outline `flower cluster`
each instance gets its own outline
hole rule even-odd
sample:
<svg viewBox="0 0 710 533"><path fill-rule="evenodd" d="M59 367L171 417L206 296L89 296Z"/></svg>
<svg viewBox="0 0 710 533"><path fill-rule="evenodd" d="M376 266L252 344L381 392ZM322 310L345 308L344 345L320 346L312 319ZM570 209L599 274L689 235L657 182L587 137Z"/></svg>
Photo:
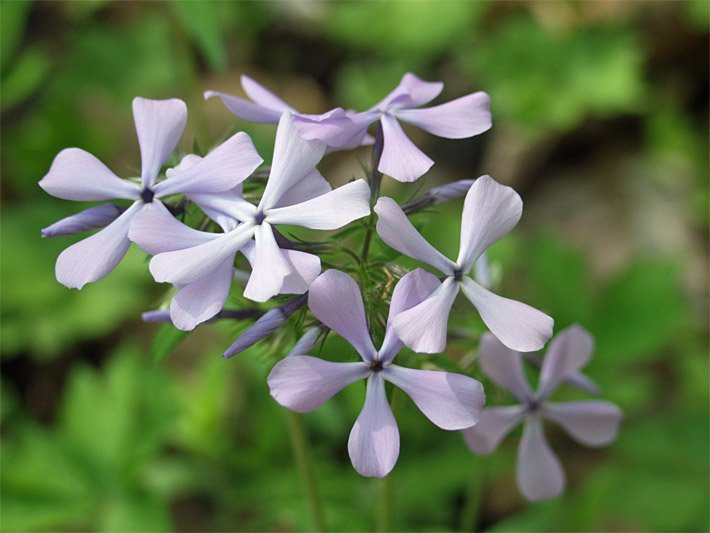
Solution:
<svg viewBox="0 0 710 533"><path fill-rule="evenodd" d="M56 263L56 277L61 284L78 289L111 273L133 242L150 256L149 271L157 282L172 284L167 308L144 314L146 321L171 321L178 329L189 330L204 322L220 319L256 320L224 353L233 356L293 321L289 317L307 305L311 317L299 312L298 327L311 322L292 350L276 363L267 380L273 398L284 407L301 412L313 410L348 385L365 378L367 383L365 403L351 431L347 448L354 467L361 475L383 477L393 469L399 453L399 432L386 394L385 381L405 392L428 419L444 430L462 430L469 445L477 453L490 453L514 424L526 420L518 465L518 483L529 500L557 496L564 483L561 467L541 434L541 417L552 419L585 444L600 445L613 440L621 414L617 407L603 402L549 403L550 392L564 381L593 390L594 384L578 372L591 356L591 338L580 328L567 329L552 344L542 364L540 390L533 394L523 374L521 353L541 350L553 334L553 320L542 311L490 291L485 250L516 227L523 211L520 195L486 175L437 187L402 205L379 193L383 176L410 183L427 173L434 163L403 132L401 121L441 137L457 139L475 136L492 127L488 95L480 91L436 106L422 108L441 93L444 83L424 81L407 72L397 87L377 104L362 112L337 108L319 115L301 113L250 78L242 76L242 88L250 100L208 90L204 98L218 97L229 111L245 120L277 125L272 162L266 169L249 136L238 132L206 154L186 154L167 169L186 124L188 110L181 100L134 99L133 110L141 156L141 175L122 180L87 151L72 147L59 153L39 185L52 196L75 201L129 200L90 207L43 229L43 236L53 237L102 228L62 252ZM435 354L446 351L449 316L459 290L471 302L489 331L480 344L480 368L496 383L510 390L522 405L514 407L486 407L482 383L463 373L401 367L392 361L405 346L417 353ZM455 261L441 254L416 230L409 217L421 209L465 195L462 214L459 252ZM366 176L334 189L316 168L326 154L372 145L371 167ZM358 361L334 362L311 355L329 330L345 338L359 356ZM390 248L440 271L440 277L420 268L407 272L393 261L371 261L369 251L375 234ZM335 231L360 219L365 221L325 242L304 242L287 235L283 226ZM224 307L236 286L253 307L234 309ZM353 233L362 236L363 248L359 255L340 241ZM199 209L199 225L187 225L185 216L194 205ZM386 321L380 321L376 307L389 304ZM270 301L277 304L264 311L258 304ZM380 349L372 342L381 335Z"/></svg>

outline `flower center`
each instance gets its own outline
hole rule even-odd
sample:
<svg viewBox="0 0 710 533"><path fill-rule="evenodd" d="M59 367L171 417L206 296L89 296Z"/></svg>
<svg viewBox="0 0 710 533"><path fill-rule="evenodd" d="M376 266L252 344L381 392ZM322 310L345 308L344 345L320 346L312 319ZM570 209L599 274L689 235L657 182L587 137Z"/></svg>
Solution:
<svg viewBox="0 0 710 533"><path fill-rule="evenodd" d="M155 194L154 193L150 188L146 187L141 191L140 195L143 202L147 204L148 203L152 203Z"/></svg>
<svg viewBox="0 0 710 533"><path fill-rule="evenodd" d="M378 372L382 370L383 369L383 365L382 361L378 360L373 360L370 364L370 369L374 372Z"/></svg>
<svg viewBox="0 0 710 533"><path fill-rule="evenodd" d="M463 278L463 273L462 269L458 268L454 271L453 275L455 283L456 282L461 282Z"/></svg>
<svg viewBox="0 0 710 533"><path fill-rule="evenodd" d="M266 217L266 216L263 212L259 211L255 216L255 221L256 225L260 225L262 224Z"/></svg>
<svg viewBox="0 0 710 533"><path fill-rule="evenodd" d="M541 403L537 400L530 400L527 407L528 412L533 413L534 413L540 409L541 405Z"/></svg>

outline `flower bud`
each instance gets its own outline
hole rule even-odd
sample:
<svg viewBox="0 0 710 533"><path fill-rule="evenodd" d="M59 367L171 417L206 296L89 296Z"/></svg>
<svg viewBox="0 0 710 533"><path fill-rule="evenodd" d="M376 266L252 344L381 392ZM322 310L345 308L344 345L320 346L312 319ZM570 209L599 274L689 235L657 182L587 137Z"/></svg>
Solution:
<svg viewBox="0 0 710 533"><path fill-rule="evenodd" d="M409 214L428 207L465 196L475 180L471 179L465 179L456 181L440 186L435 187L430 189L418 197L406 203L402 206L402 210L407 214Z"/></svg>

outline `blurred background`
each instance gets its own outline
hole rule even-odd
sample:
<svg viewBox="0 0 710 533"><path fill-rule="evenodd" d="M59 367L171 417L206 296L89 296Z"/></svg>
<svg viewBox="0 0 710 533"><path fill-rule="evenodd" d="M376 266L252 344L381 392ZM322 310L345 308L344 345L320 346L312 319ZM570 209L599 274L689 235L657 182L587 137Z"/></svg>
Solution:
<svg viewBox="0 0 710 533"><path fill-rule="evenodd" d="M312 527L289 445L285 412L271 399L264 379L273 363L266 352L285 348L264 343L227 362L220 355L243 324L203 325L186 338L169 327L141 323L139 313L157 307L166 289L150 279L144 254L134 249L109 277L78 292L58 285L53 265L60 251L80 237L41 240L40 229L84 206L47 196L37 185L62 147L77 146L92 152L120 176L139 175L140 159L131 112L132 97L183 98L189 105L188 127L179 147L212 146L235 128L246 130L268 162L275 128L238 121L216 101L202 101L206 89L242 94L238 77L245 72L303 112L322 112L335 106L364 110L383 98L406 71L447 84L436 104L481 89L491 94L494 128L478 138L450 141L409 129L412 139L438 163L418 184L398 188L388 179L384 193L403 199L428 186L487 173L519 190L526 206L518 229L491 250L493 266L504 293L545 310L556 319L556 331L578 321L595 335L598 349L586 372L626 414L618 442L602 450L586 449L551 427L549 436L567 471L569 489L557 500L527 505L516 490L514 472L517 437L510 437L492 458L473 457L458 434L438 431L407 401L397 411L403 447L394 475L395 530L561 530L708 531L708 1L490 2L123 2L93 1L0 3L2 148L1 305L2 398L1 528L5 531L57 530L148 531L305 531ZM329 529L370 531L374 526L380 495L378 481L358 477L347 460L347 435L362 403L363 389L352 387L305 418ZM456 255L460 201L420 216L424 234L446 254ZM367 151L328 156L321 170L336 185L362 173L357 158L367 162ZM476 347L464 337L450 344L453 356L463 358ZM489 395L492 403L508 403L506 395Z"/></svg>

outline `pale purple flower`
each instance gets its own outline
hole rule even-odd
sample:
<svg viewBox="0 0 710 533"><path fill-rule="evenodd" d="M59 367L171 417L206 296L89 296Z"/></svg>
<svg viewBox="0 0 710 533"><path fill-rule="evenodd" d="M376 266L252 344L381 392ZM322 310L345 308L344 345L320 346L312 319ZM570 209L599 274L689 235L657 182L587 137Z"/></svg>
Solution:
<svg viewBox="0 0 710 533"><path fill-rule="evenodd" d="M470 300L491 332L510 348L520 351L538 351L552 335L553 319L540 311L520 302L495 295L468 276L477 260L489 246L511 231L522 215L522 200L512 188L499 184L489 176L482 176L476 180L467 193L463 207L459 255L455 263L444 256L421 236L398 205L391 198L381 197L374 208L378 215L377 232L388 245L406 255L424 262L441 271L446 277L431 297L396 318L394 324L397 334L407 346L420 353L438 353L445 350L449 312L460 289Z"/></svg>
<svg viewBox="0 0 710 533"><path fill-rule="evenodd" d="M356 470L363 476L384 477L394 468L399 452L399 432L385 393L385 380L404 391L433 423L446 430L465 429L475 424L485 400L483 389L479 382L467 376L441 371L409 369L391 363L403 346L392 326L393 317L426 298L438 285L437 278L419 268L403 277L394 289L384 341L379 351L375 349L368 331L363 303L359 288L353 279L342 271L328 270L316 279L309 290L309 305L312 312L324 325L337 332L351 344L362 358L362 362L339 363L326 361L312 356L294 354L280 361L273 369L268 378L272 396L283 406L298 412L307 412L316 408L345 387L361 379L367 379L367 392L364 406L350 434L348 445L349 456Z"/></svg>
<svg viewBox="0 0 710 533"><path fill-rule="evenodd" d="M380 102L367 111L351 118L358 124L370 124L380 121L384 138L383 150L377 170L401 182L412 182L427 172L434 162L413 144L401 128L399 121L409 123L437 136L452 139L468 138L487 131L491 126L490 99L485 92L476 92L433 107L418 109L437 97L443 89L443 82L426 82L411 73L406 73L396 88Z"/></svg>
<svg viewBox="0 0 710 533"><path fill-rule="evenodd" d="M280 249L271 225L286 224L328 230L336 229L369 214L369 187L365 181L357 180L332 191L315 169L325 150L325 145L321 141L304 139L293 129L293 119L289 112L282 116L277 130L273 160L269 179L259 205L255 206L235 195L225 198L215 197L210 205L211 210L224 214L241 223L221 234L209 234L208 240L198 243L186 243L155 255L150 262L150 270L156 280L180 286L201 282L208 284L216 271L229 268L230 276L235 254L241 249L250 260L253 268L244 292L244 297L262 302L281 292L303 293L320 271L319 257L304 252ZM139 231L134 231L131 236L140 241ZM319 195L324 183L329 191ZM250 242L253 237L254 241L252 250Z"/></svg>
<svg viewBox="0 0 710 533"><path fill-rule="evenodd" d="M594 447L607 445L615 439L622 416L621 410L610 402L594 400L554 403L547 400L556 388L588 363L593 351L593 337L580 326L574 325L561 332L551 343L544 358L537 392L533 392L523 370L521 354L507 348L491 335L486 333L481 340L479 354L481 367L484 373L499 385L509 390L521 404L503 407L488 407L482 410L479 424L463 431L467 443L472 450L480 454L491 454L505 437L519 422L524 422L523 435L519 445L516 477L518 486L528 500L540 500L558 496L564 489L565 477L559 460L550 448L543 432L542 419L547 419L561 426L572 438L585 445Z"/></svg>
<svg viewBox="0 0 710 533"><path fill-rule="evenodd" d="M243 90L251 101L222 92L212 91L206 91L204 95L205 99L219 97L227 109L238 117L252 122L270 124L278 124L283 113L291 113L294 117L294 126L305 139L310 140L316 139L322 141L329 147L340 149L348 149L356 147L362 144L371 144L372 140L367 134L368 123L352 121L357 113L337 108L320 115L300 113L273 93L246 75L242 75L240 79Z"/></svg>
<svg viewBox="0 0 710 533"><path fill-rule="evenodd" d="M67 219L59 222L63 232L72 224L82 223L90 227L100 227L98 224L109 223L104 229L64 250L56 262L56 276L59 282L71 288L80 288L87 283L99 280L111 272L124 256L130 245L128 233L133 217L149 204L162 205L159 199L174 194L221 192L233 187L252 173L262 161L256 152L248 135L239 132L216 148L197 164L167 180L156 182L160 170L175 148L184 129L187 117L186 105L180 100L151 100L136 97L133 101L133 111L140 148L142 165L141 177L135 182L119 178L89 152L76 148L65 149L56 156L48 173L40 182L40 186L51 195L64 199L82 201L98 201L116 199L132 200L133 204L113 219L102 211L84 211L71 221ZM45 229L45 234L58 234L54 225ZM99 221L99 214L108 216Z"/></svg>

